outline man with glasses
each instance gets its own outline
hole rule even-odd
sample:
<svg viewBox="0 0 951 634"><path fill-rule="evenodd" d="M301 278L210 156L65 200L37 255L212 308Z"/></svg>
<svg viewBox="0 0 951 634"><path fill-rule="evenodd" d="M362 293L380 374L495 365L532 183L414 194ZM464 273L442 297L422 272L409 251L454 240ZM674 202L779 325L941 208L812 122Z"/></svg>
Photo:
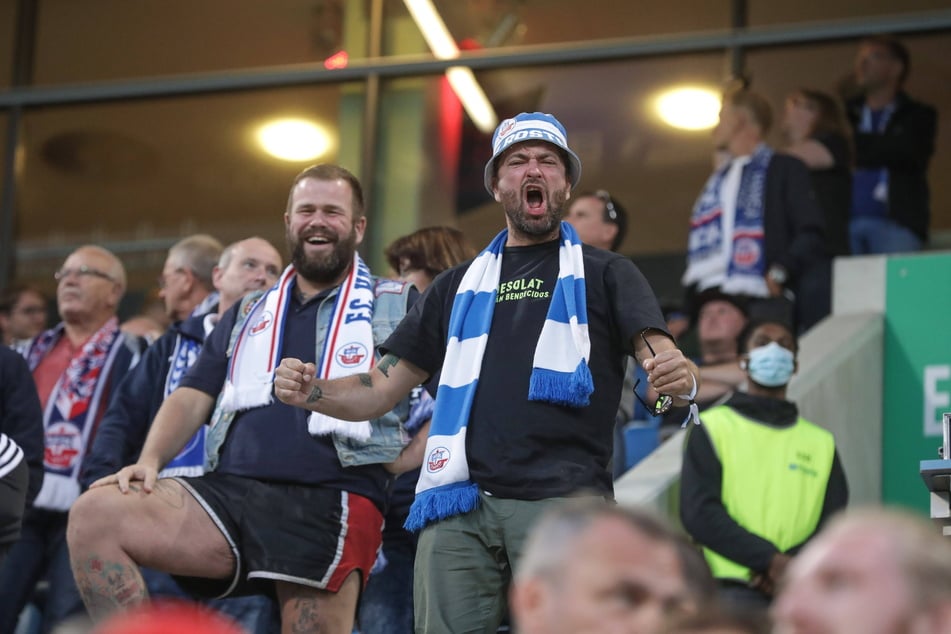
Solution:
<svg viewBox="0 0 951 634"><path fill-rule="evenodd" d="M205 341L222 315L247 293L266 290L275 283L283 268L280 253L267 241L256 236L232 244L225 248L211 275L217 301L208 312L203 312L176 323L145 352L141 362L123 379L105 415L83 472L82 483L85 489L94 481L136 462L153 419L167 396L176 388L188 369L194 364ZM272 622L278 622L271 599L261 595L212 602L214 606L233 617L251 634L266 634ZM202 475L205 452L206 426L202 427L161 472L162 477ZM152 570L142 570L151 596L186 596L169 575Z"/></svg>
<svg viewBox="0 0 951 634"><path fill-rule="evenodd" d="M16 285L4 291L0 297L0 332L3 344L18 349L26 344L46 328L47 324L47 299L40 290L34 287L25 285Z"/></svg>
<svg viewBox="0 0 951 634"><path fill-rule="evenodd" d="M205 314L211 312L211 307L219 303L212 276L222 252L222 245L216 238L205 234L195 234L180 240L170 248L159 279L159 296L163 299L167 315L172 322L181 321L194 314Z"/></svg>
<svg viewBox="0 0 951 634"><path fill-rule="evenodd" d="M347 420L360 420L381 413L432 376L441 376L417 492L406 526L420 531L414 581L417 632L493 632L505 614L505 595L532 522L557 499L582 491L596 497L613 497L612 477L608 469L615 421L627 357L634 354L644 363L649 381L661 393L689 399L696 389L696 367L683 356L665 330L664 319L648 283L628 258L583 244L564 218L568 199L581 174L581 160L568 147L566 129L550 113L523 113L502 122L493 136L493 157L485 164L485 188L503 207L507 229L473 260L446 271L435 280L382 347L388 352L371 371L333 381L315 379L314 365L286 357L276 371L275 395L286 403Z"/></svg>
<svg viewBox="0 0 951 634"><path fill-rule="evenodd" d="M64 618L82 611L83 607L70 570L65 534L68 511L80 492L80 481L84 460L92 444L99 424L116 384L138 362L143 342L120 332L115 312L127 286L124 266L114 254L99 246L85 245L71 253L56 273L58 310L62 321L55 327L37 336L24 351L44 412L45 447L43 484L32 506L25 515L20 539L12 548L0 571L0 632L11 632L22 609L29 599L38 580L45 575L49 583L45 603L44 624L51 629Z"/></svg>
<svg viewBox="0 0 951 634"><path fill-rule="evenodd" d="M685 446L681 478L680 511L683 527L704 549L704 553L719 584L722 599L743 607L766 608L791 558L818 531L829 516L847 505L848 489L832 434L801 417L795 404L786 400L786 387L796 368L797 339L789 324L774 320L752 321L739 337L740 366L747 375L748 391L735 393L726 403L701 413L702 426L691 426Z"/></svg>

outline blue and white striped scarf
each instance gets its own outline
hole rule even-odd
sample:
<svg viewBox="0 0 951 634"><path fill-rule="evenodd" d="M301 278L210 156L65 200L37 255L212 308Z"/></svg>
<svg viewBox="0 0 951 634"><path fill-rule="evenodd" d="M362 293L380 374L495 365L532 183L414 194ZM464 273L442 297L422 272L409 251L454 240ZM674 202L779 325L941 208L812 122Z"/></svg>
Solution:
<svg viewBox="0 0 951 634"><path fill-rule="evenodd" d="M447 346L423 466L417 486L415 499L404 526L409 530L420 530L427 524L474 510L479 504L478 486L470 480L465 448L467 428L491 325L499 285L503 251L509 233L504 229L473 262L465 273L455 296L450 316ZM594 387L588 363L590 355L583 260L581 243L572 226L562 221L558 276L546 318L535 350L528 399L573 407L587 406Z"/></svg>

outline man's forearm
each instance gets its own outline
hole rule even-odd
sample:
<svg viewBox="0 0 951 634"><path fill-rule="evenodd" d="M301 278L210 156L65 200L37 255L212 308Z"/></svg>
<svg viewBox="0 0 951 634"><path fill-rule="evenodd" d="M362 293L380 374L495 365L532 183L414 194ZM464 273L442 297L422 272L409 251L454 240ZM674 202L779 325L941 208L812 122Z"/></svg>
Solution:
<svg viewBox="0 0 951 634"><path fill-rule="evenodd" d="M315 367L295 359L284 359L275 374L275 393L280 400L288 404L343 420L360 421L379 417L388 411L415 386L426 380L427 374L410 363L388 354L368 373L362 373L331 380L314 378Z"/></svg>
<svg viewBox="0 0 951 634"><path fill-rule="evenodd" d="M138 462L153 466L158 470L168 463L185 445L188 441L207 420L215 401L211 396L193 388L179 387L166 398L156 415L148 434Z"/></svg>

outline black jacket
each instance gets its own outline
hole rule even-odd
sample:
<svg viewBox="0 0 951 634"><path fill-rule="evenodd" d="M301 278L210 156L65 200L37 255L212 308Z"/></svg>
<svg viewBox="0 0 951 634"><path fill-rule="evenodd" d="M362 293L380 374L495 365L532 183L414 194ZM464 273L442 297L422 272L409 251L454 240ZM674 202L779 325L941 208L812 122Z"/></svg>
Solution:
<svg viewBox="0 0 951 634"><path fill-rule="evenodd" d="M35 384L26 362L20 354L0 343L0 430L16 443L24 451L24 458L29 468L28 505L34 500L40 489L43 481L44 434L43 415Z"/></svg>
<svg viewBox="0 0 951 634"><path fill-rule="evenodd" d="M790 281L787 285L797 292L799 280L821 262L828 259L825 243L825 224L823 215L813 192L809 170L801 160L788 155L777 153L771 159L766 175L764 213L764 235L766 263L767 268L777 263L783 266L790 275Z"/></svg>
<svg viewBox="0 0 951 634"><path fill-rule="evenodd" d="M933 107L910 98L901 91L895 98L896 108L882 134L859 132L865 97L854 98L846 103L846 112L854 133L855 166L861 168L888 168L889 179L888 213L890 218L913 231L923 240L927 240L930 221L930 195L927 180L927 168L934 152L937 127L937 113Z"/></svg>

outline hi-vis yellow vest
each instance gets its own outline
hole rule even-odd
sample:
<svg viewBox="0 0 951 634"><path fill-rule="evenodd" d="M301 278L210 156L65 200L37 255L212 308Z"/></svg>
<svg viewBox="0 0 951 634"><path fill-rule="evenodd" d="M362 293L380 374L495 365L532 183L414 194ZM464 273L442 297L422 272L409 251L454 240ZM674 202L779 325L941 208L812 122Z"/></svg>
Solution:
<svg viewBox="0 0 951 634"><path fill-rule="evenodd" d="M743 528L773 543L782 552L802 542L814 532L820 518L834 455L834 439L831 433L801 418L793 426L776 428L749 420L726 406L718 406L703 413L702 421L722 466L721 498L726 511ZM751 579L751 570L705 547L704 554L716 579Z"/></svg>

